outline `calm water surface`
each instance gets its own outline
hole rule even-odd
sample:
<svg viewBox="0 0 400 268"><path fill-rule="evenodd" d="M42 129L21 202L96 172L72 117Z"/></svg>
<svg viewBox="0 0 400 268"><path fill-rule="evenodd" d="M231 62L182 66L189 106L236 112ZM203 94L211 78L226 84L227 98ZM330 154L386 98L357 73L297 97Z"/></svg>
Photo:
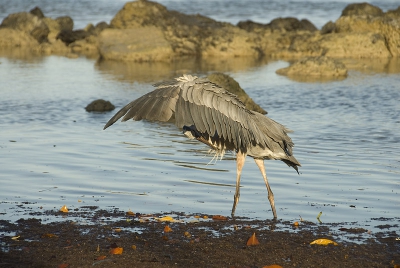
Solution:
<svg viewBox="0 0 400 268"><path fill-rule="evenodd" d="M184 62L171 67L160 64L127 64L111 62L100 63L86 58L72 59L54 56L42 58L1 55L0 60L0 218L12 218L29 217L25 210L58 209L64 204L73 209L88 205L145 213L177 211L183 212L230 215L235 181L235 162L229 153L224 160L209 164L212 157L207 154L208 149L201 144L186 140L174 125L143 122L118 123L103 132L102 127L114 113L87 113L84 107L94 99L101 98L112 101L118 108L152 89L151 84L187 72L202 75L212 71L223 71L234 77L255 101L268 111L270 117L296 131L291 136L295 143L295 156L303 165L300 176L282 162L266 161L267 174L274 192L278 217L285 220L304 219L314 221L319 212L323 212L321 220L327 222L361 222L373 229L376 218L395 218L398 225L400 214L400 72L374 71L351 71L348 78L342 81L314 83L296 82L275 74L276 69L288 66L284 61L258 62L234 60L221 64ZM242 176L241 198L237 208L237 215L263 219L272 217L264 182L252 159L248 158ZM61 4L50 6L41 1L12 1L7 7L0 5L2 14L11 13L15 9L29 9L38 4L50 16L69 14L83 26L87 23L110 19L122 5L109 1L97 2L97 9L90 9L94 14L84 16L82 9ZM263 15L252 12L253 5L239 8L241 2L232 2L236 9L230 8L220 14L210 7L215 1L202 1L194 12L184 1L162 1L168 7L190 13L198 12L221 20L236 21ZM312 17L309 9L298 9L315 23L321 18L337 17L347 2L307 1L316 11ZM276 16L292 16L296 6L305 2L293 1L293 8L279 4L276 0L265 17L266 22ZM396 1L383 1L381 6L396 8ZM83 7L92 5L92 1L75 1ZM327 13L328 5L335 5L337 12Z"/></svg>

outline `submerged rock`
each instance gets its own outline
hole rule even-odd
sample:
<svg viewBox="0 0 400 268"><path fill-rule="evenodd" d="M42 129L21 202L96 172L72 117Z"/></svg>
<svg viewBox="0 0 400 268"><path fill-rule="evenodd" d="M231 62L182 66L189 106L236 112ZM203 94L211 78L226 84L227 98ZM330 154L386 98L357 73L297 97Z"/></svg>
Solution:
<svg viewBox="0 0 400 268"><path fill-rule="evenodd" d="M253 101L248 95L240 86L238 82L228 75L221 73L213 73L208 76L208 79L212 82L228 90L232 93L238 96L238 97L245 105L247 109L251 110L256 111L263 114L267 114L267 111L266 111Z"/></svg>
<svg viewBox="0 0 400 268"><path fill-rule="evenodd" d="M322 77L327 78L334 78L343 77L343 78L347 76L347 69L343 63L337 60L328 57L322 56L317 57L310 57L304 58L294 63L288 67L277 70L276 73L281 75L292 76L290 77L297 76L297 77L302 76L308 78L318 78Z"/></svg>
<svg viewBox="0 0 400 268"><path fill-rule="evenodd" d="M115 109L115 107L110 101L106 101L102 99L98 99L93 101L89 104L85 108L87 112L102 112L111 111Z"/></svg>

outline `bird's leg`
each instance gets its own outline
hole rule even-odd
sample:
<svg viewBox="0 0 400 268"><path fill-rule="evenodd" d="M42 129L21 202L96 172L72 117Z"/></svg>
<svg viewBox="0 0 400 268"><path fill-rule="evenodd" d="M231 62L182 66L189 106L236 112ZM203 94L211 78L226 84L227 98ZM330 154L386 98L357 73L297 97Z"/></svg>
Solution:
<svg viewBox="0 0 400 268"><path fill-rule="evenodd" d="M265 170L264 161L263 159L258 159L254 158L255 162L259 168L261 172L267 188L268 193L268 197L272 210L274 218L275 219L277 219L277 216L274 201L274 196L269 184L267 178Z"/></svg>
<svg viewBox="0 0 400 268"><path fill-rule="evenodd" d="M240 194L240 178L242 170L243 167L245 162L246 154L239 151L238 151L236 155L237 168L237 172L236 187L234 198L234 202L233 204L231 216L234 217L235 212L237 204L239 200Z"/></svg>

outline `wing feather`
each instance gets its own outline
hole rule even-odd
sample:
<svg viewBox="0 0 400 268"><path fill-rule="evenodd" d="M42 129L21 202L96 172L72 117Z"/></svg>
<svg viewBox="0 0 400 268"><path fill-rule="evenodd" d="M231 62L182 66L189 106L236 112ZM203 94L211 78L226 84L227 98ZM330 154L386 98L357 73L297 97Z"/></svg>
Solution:
<svg viewBox="0 0 400 268"><path fill-rule="evenodd" d="M164 122L169 120L172 116L175 111L175 107L179 92L180 88L176 86L170 86L156 89L129 103L116 113L106 124L104 128L105 129L112 125L122 117L124 121L131 119L138 120L145 119L155 121L160 121ZM164 104L156 106L156 104L160 104L160 103Z"/></svg>

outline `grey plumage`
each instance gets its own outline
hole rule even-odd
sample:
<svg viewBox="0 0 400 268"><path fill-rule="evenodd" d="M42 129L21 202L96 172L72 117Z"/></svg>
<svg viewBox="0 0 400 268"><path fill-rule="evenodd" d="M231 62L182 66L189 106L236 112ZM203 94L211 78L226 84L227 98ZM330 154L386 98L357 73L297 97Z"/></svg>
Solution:
<svg viewBox="0 0 400 268"><path fill-rule="evenodd" d="M246 155L253 157L260 169L267 187L272 210L276 219L276 214L273 196L266 177L263 163L263 159L274 159L281 160L298 171L300 164L294 157L292 152L293 142L287 134L290 130L271 119L257 112L246 109L245 105L233 94L204 78L188 75L184 75L172 81L162 82L155 85L156 89L129 103L113 116L107 123L104 128L105 129L113 124L122 117L122 122L130 119L139 120L159 121L163 122L174 120L177 127L183 130L185 135L191 138L195 138L208 145L219 154L223 155L226 150L236 151L237 157L237 174L236 189L232 211L233 217L239 197L240 176Z"/></svg>

